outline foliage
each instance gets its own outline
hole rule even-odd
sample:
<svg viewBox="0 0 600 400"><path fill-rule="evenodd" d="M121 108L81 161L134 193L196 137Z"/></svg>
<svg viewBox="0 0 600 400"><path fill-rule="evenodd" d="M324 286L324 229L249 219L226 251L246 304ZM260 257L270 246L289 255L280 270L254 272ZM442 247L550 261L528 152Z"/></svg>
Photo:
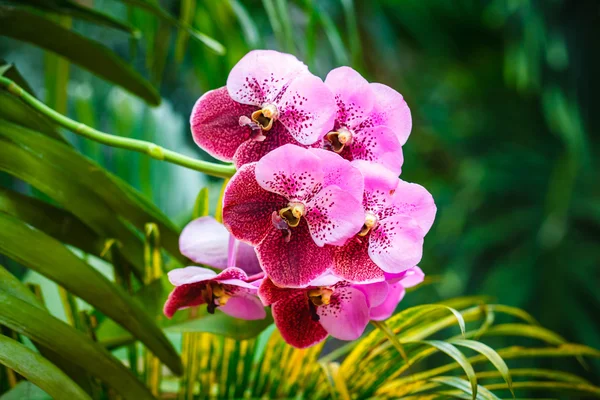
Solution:
<svg viewBox="0 0 600 400"><path fill-rule="evenodd" d="M570 51L581 34L560 14L584 15L592 3L516 1L396 2L311 1L207 2L184 0L175 4L180 20L151 0L119 1L127 6L127 22L123 22L124 5L91 8L69 0L0 2L0 35L44 48L46 69L45 104L92 127L111 127L122 136L155 141L146 106L121 93L113 101L111 124L97 112L99 93L109 87L69 65L78 65L156 106L161 95L173 98L173 87L190 85L181 107L186 115L200 92L223 84L229 67L250 48L273 47L305 55L315 73L346 63L401 90L410 101L416 122L406 157L405 179L431 183L442 214L431 236L423 269L443 274L436 295L445 298L467 291L497 294L512 305L498 305L476 296L405 309L361 339L331 351L332 343L302 351L289 348L271 328L263 332L271 320L244 324L222 315L190 311L167 323L160 311L168 290L161 272L187 262L177 252L178 226L162 212L178 193L166 198L146 185L154 169L152 185L184 176L128 152L129 165L117 164L125 153L105 152L95 142L81 142L60 129L60 121L23 103L7 85L0 92L0 249L12 271L33 270L58 283L67 324L47 309L39 287L28 288L5 269L0 268L0 362L8 367L0 371L1 398L17 398L31 389L24 377L56 398L113 397L140 399L177 393L180 398L298 397L315 398L509 398L511 385L517 397L558 392L571 396L600 396L600 388L573 374L528 363L529 359L599 357L598 350L568 342L513 305L525 306L554 328L598 348L597 301L592 277L596 276L598 218L596 142L586 134L595 124L583 118L591 104L589 89L567 77L598 65L583 39L580 53ZM0 76L35 95L15 66L0 62ZM207 204L217 204L218 190L205 190L197 203L197 215L208 213ZM67 91L70 76L93 82L95 93L86 85ZM130 63L113 50L130 40ZM194 196L204 181L181 178L198 186L180 191ZM185 149L187 144L160 137L162 145ZM176 206L171 213L181 222L190 218ZM102 40L104 32L118 33L118 43ZM174 52L170 52L172 26L177 30ZM162 377L159 360L173 372ZM414 293L415 301L432 302ZM181 353L171 342L181 340Z"/></svg>

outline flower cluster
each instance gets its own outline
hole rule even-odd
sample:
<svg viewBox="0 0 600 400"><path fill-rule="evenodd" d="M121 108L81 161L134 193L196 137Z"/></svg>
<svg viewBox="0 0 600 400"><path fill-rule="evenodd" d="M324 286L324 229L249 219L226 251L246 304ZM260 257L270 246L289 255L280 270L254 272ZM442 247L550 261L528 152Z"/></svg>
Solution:
<svg viewBox="0 0 600 400"><path fill-rule="evenodd" d="M219 275L206 268L192 267L171 271L168 276L175 288L165 305L165 314L170 317L178 309L203 304L213 313L216 308L235 317L249 319L265 318L264 306L271 306L274 320L284 339L293 346L304 348L324 340L328 335L345 340L354 340L362 334L369 320L383 320L390 316L404 295L404 289L422 281L424 276L417 266L421 258L424 237L433 224L436 208L432 197L423 187L398 179L403 164L402 147L410 133L412 125L410 110L400 94L387 86L368 82L352 68L342 67L331 71L324 81L310 73L305 65L292 56L273 51L257 50L249 53L232 69L225 87L207 93L198 100L192 112L191 127L195 142L214 157L234 163L238 169L226 188L223 199L223 225L208 216L195 220L183 230L180 240L181 252L195 262L223 270Z"/></svg>

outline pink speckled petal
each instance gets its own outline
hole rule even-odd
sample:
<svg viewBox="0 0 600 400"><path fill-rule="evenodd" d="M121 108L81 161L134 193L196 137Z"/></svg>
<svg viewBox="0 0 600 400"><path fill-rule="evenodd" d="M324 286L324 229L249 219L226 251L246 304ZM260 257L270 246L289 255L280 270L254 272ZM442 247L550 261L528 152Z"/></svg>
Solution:
<svg viewBox="0 0 600 400"><path fill-rule="evenodd" d="M266 312L262 303L256 296L250 295L244 295L242 296L234 296L230 298L225 305L219 307L220 310L233 317L246 320L258 320L266 318Z"/></svg>
<svg viewBox="0 0 600 400"><path fill-rule="evenodd" d="M217 277L217 273L209 269L200 267L190 266L188 267L175 269L168 272L168 278L171 284L178 286L188 284L201 282L213 279Z"/></svg>
<svg viewBox="0 0 600 400"><path fill-rule="evenodd" d="M204 304L204 300L201 295L201 290L204 285L200 283L196 283L192 284L184 284L184 285L175 287L168 297L163 309L163 313L170 319L178 310Z"/></svg>
<svg viewBox="0 0 600 400"><path fill-rule="evenodd" d="M397 306L404 296L405 294L405 290L404 286L400 283L396 283L394 284L390 284L387 296L383 303L378 306L370 308L370 319L373 320L379 321L388 319L394 312Z"/></svg>
<svg viewBox="0 0 600 400"><path fill-rule="evenodd" d="M371 83L371 87L375 95L375 103L371 112L360 126L367 127L386 126L392 129L396 134L401 145L405 144L409 136L412 128L412 117L408 106L400 93L385 85L377 83Z"/></svg>
<svg viewBox="0 0 600 400"><path fill-rule="evenodd" d="M292 290L292 292L287 298L277 302L272 307L272 312L275 323L280 332L283 339L289 344L297 348L304 348L309 347L322 341L327 337L327 332L318 321L313 320L308 303L308 299L304 291Z"/></svg>
<svg viewBox="0 0 600 400"><path fill-rule="evenodd" d="M333 129L337 107L333 95L327 86L317 77L310 75L302 75L291 82L287 90L277 105L279 112L279 121L286 126L291 135L302 144L309 145L319 141L322 137Z"/></svg>
<svg viewBox="0 0 600 400"><path fill-rule="evenodd" d="M193 138L195 143L217 159L224 161L231 161L236 151L240 145L250 139L252 132L248 126L239 126L239 116L249 116L258 108L241 104L231 99L225 87L205 93L196 103L191 114L190 121Z"/></svg>
<svg viewBox="0 0 600 400"><path fill-rule="evenodd" d="M251 139L244 142L238 147L233 158L234 163L238 168L243 165L260 160L263 156L280 147L287 144L292 144L306 147L299 143L292 137L284 126L278 121L273 124L273 128L267 132L263 132L265 138L263 141L259 141Z"/></svg>
<svg viewBox="0 0 600 400"><path fill-rule="evenodd" d="M368 253L368 246L369 244L368 237L361 237L357 236L349 240L344 246L335 248L334 263L332 272L350 282L357 283L366 283L384 281L384 273L371 259Z"/></svg>
<svg viewBox="0 0 600 400"><path fill-rule="evenodd" d="M373 107L375 99L375 96L369 83L357 72L350 67L342 66L329 72L325 80L325 83L333 93L338 107L336 121L338 125L352 129L361 123L366 117Z"/></svg>
<svg viewBox="0 0 600 400"><path fill-rule="evenodd" d="M372 127L355 131L353 138L352 143L344 148L341 154L350 160L364 160L383 165L397 176L401 173L402 165L404 160L401 146L394 132L389 128L385 126Z"/></svg>
<svg viewBox="0 0 600 400"><path fill-rule="evenodd" d="M357 199L362 201L364 190L364 179L362 173L347 160L344 159L337 154L333 152L321 149L311 148L310 151L322 160L323 170L324 175L323 182L323 188L331 185L335 185L339 187L350 195Z"/></svg>
<svg viewBox="0 0 600 400"><path fill-rule="evenodd" d="M350 238L359 232L364 223L364 211L361 202L336 186L329 186L319 192L316 196L306 203L306 213L305 217L309 227L313 240L317 246L324 246L325 244L342 245Z"/></svg>
<svg viewBox="0 0 600 400"><path fill-rule="evenodd" d="M223 269L227 267L228 253L228 244L230 235L226 228L212 217L206 216L195 219L190 222L183 230L179 239L179 248L181 253L192 261L219 269Z"/></svg>
<svg viewBox="0 0 600 400"><path fill-rule="evenodd" d="M317 314L321 317L319 321L325 330L332 336L338 339L345 340L354 340L361 336L365 328L369 321L369 310L367 300L365 294L361 291L352 287L335 288L330 303L327 305L317 307Z"/></svg>
<svg viewBox="0 0 600 400"><path fill-rule="evenodd" d="M265 306L273 305L272 304L285 299L291 296L296 290L278 286L273 283L270 278L265 278L260 285L258 289L258 295L261 300Z"/></svg>
<svg viewBox="0 0 600 400"><path fill-rule="evenodd" d="M287 205L287 201L282 197L264 190L256 181L255 168L256 164L247 164L238 170L227 186L224 194L223 205L223 221L226 228L238 239L253 245L258 244L272 227L271 216L273 211L277 211Z"/></svg>
<svg viewBox="0 0 600 400"><path fill-rule="evenodd" d="M363 292L366 296L369 307L376 307L382 304L386 299L388 295L389 287L388 282L378 282L374 283L357 285L353 285L353 287Z"/></svg>
<svg viewBox="0 0 600 400"><path fill-rule="evenodd" d="M425 234L429 231L434 221L437 209L432 196L427 190L420 185L400 180L393 196L393 205L401 214L409 215L415 219Z"/></svg>
<svg viewBox="0 0 600 400"><path fill-rule="evenodd" d="M357 160L352 163L360 170L364 177L365 191L363 204L366 211L370 211L378 215L380 211L391 206L392 196L399 181L396 174L381 165L361 160Z"/></svg>
<svg viewBox="0 0 600 400"><path fill-rule="evenodd" d="M380 221L378 226L371 231L369 239L369 256L383 271L387 272L396 273L401 272L416 265L421 260L424 233L417 223L413 218L403 215L394 215Z"/></svg>
<svg viewBox="0 0 600 400"><path fill-rule="evenodd" d="M265 156L256 164L256 179L259 185L264 189L270 192L278 194L290 200L296 200L301 201L311 197L314 193L317 187L323 182L322 161L308 150L300 147L288 144L278 148Z"/></svg>
<svg viewBox="0 0 600 400"><path fill-rule="evenodd" d="M227 80L227 89L231 98L240 103L252 105L261 106L265 103L271 103L276 100L296 76L308 73L308 68L294 56L270 50L255 50L246 54L232 69Z"/></svg>
<svg viewBox="0 0 600 400"><path fill-rule="evenodd" d="M332 254L330 246L319 247L315 244L305 222L301 221L300 225L291 229L291 239L286 243L286 236L279 230L272 228L265 238L256 248L257 253L260 263L265 271L276 285L291 287L305 287L313 280L329 269L332 263Z"/></svg>

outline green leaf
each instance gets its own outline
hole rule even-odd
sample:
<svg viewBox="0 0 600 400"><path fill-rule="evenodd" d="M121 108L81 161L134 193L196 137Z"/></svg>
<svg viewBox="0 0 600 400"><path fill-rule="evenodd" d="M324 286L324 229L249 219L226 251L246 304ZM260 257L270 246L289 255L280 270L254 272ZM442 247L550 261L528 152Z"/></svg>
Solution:
<svg viewBox="0 0 600 400"><path fill-rule="evenodd" d="M404 331L404 329L411 326L416 321L431 313L442 310L450 311L456 319L462 334L464 337L466 330L466 326L462 314L453 308L442 304L429 304L427 305L417 306L406 309L390 318L388 324L392 327L394 331Z"/></svg>
<svg viewBox="0 0 600 400"><path fill-rule="evenodd" d="M261 37L258 28L250 15L246 9L240 1L236 0L229 0L230 5L239 22L239 23L244 35L244 37L249 48L254 49L261 48Z"/></svg>
<svg viewBox="0 0 600 400"><path fill-rule="evenodd" d="M181 22L158 5L158 3L151 2L147 0L120 0L121 2L146 10L163 21L168 23L177 28L185 30L194 38L202 43L217 54L222 55L226 53L225 47L215 39L195 29L185 22Z"/></svg>
<svg viewBox="0 0 600 400"><path fill-rule="evenodd" d="M495 350L488 346L480 342L472 340L462 340L456 339L449 342L452 344L469 348L483 355L489 359L489 360L500 373L507 384L514 399L515 395L512 386L512 379L508 367L502 358L498 354Z"/></svg>
<svg viewBox="0 0 600 400"><path fill-rule="evenodd" d="M164 248L181 261L186 259L179 254L179 231L167 217L155 206L124 182L101 167L83 156L70 147L49 139L42 134L8 122L0 120L0 140L4 138L19 145L19 157L0 147L0 151L9 153L0 163L5 165L5 169L36 187L58 202L92 228L106 237L118 239L123 246L124 255L143 272L141 238L131 234L131 230L119 219L114 218L115 213L128 221L141 231L148 222L155 222L160 229Z"/></svg>
<svg viewBox="0 0 600 400"><path fill-rule="evenodd" d="M272 316L268 313L266 318L262 320L255 320L251 321L235 318L221 312L214 314L168 326L165 329L169 332L201 332L212 333L232 338L238 340L242 340L255 337L273 323Z"/></svg>
<svg viewBox="0 0 600 400"><path fill-rule="evenodd" d="M131 298L124 290L108 281L104 276L77 257L59 242L36 229L6 214L0 213L0 252L47 277L92 305L105 314L120 324L138 338L150 349L176 374L180 374L182 370L180 359L172 345L153 321L138 303ZM33 247L37 251L30 251Z"/></svg>
<svg viewBox="0 0 600 400"><path fill-rule="evenodd" d="M125 398L144 400L150 400L154 399L145 386L132 375L129 370L117 360L106 350L83 334L49 314L45 311L5 292L0 291L0 323L63 355L71 361L109 385Z"/></svg>
<svg viewBox="0 0 600 400"><path fill-rule="evenodd" d="M208 187L203 187L199 192L195 201L194 208L192 214L192 219L196 219L200 217L207 216L209 213L209 192Z"/></svg>
<svg viewBox="0 0 600 400"><path fill-rule="evenodd" d="M12 3L19 5L27 5L60 14L87 21L92 23L117 29L128 33L134 36L139 36L139 31L132 27L116 19L109 15L96 10L90 7L84 6L70 0L8 0Z"/></svg>
<svg viewBox="0 0 600 400"><path fill-rule="evenodd" d="M534 381L530 382L514 382L514 389L533 390L540 390L545 392L550 391L555 391L570 394L571 399L580 397L572 397L572 396L581 394L588 395L592 395L596 397L600 397L600 387L588 384L565 382L545 382ZM495 390L506 389L506 384L489 384L489 385L484 386L490 390Z"/></svg>
<svg viewBox="0 0 600 400"><path fill-rule="evenodd" d="M457 377L447 376L443 376L439 377L431 378L430 381L453 387L458 389L472 396L472 391L468 381ZM476 397L479 400L501 400L487 389L478 385L478 393Z"/></svg>
<svg viewBox="0 0 600 400"><path fill-rule="evenodd" d="M456 347L451 344L442 341L436 340L430 340L426 341L419 341L414 343L422 344L433 347L446 354L455 360L463 369L471 385L472 396L473 400L475 400L477 396L478 389L477 378L474 370L471 364L467 358Z"/></svg>
<svg viewBox="0 0 600 400"><path fill-rule="evenodd" d="M571 373L560 371L537 368L528 368L514 369L513 367L510 371L511 376L518 377L537 378L541 378L549 380L558 380L567 382L587 384L591 384L590 382L583 378ZM485 371L477 373L478 380L502 377L500 371Z"/></svg>
<svg viewBox="0 0 600 400"><path fill-rule="evenodd" d="M509 324L504 324L492 326L485 332L483 336L515 336L528 337L541 340L547 343L556 345L566 343L566 340L559 335L545 328L539 326L522 324L511 323Z"/></svg>
<svg viewBox="0 0 600 400"><path fill-rule="evenodd" d="M113 52L106 47L43 17L14 7L0 6L0 35L27 42L64 57L104 79L120 86L143 99L152 105L160 105L160 96L154 87L140 76L135 70L121 59Z"/></svg>
<svg viewBox="0 0 600 400"><path fill-rule="evenodd" d="M59 369L38 353L37 353L16 341L0 334L0 363L12 369L42 389L56 400L91 399L81 388Z"/></svg>

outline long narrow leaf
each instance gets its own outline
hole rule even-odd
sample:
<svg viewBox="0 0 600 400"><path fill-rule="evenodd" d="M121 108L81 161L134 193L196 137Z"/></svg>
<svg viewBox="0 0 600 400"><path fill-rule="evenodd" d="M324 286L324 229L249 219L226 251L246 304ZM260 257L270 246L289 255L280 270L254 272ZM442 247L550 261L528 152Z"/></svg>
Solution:
<svg viewBox="0 0 600 400"><path fill-rule="evenodd" d="M106 47L43 17L14 7L0 6L0 35L31 43L37 46L60 55L101 77L120 86L143 99L152 105L158 105L160 101L160 96L154 87L140 76L134 69L122 60L113 52Z"/></svg>
<svg viewBox="0 0 600 400"><path fill-rule="evenodd" d="M119 287L108 281L104 276L77 257L56 240L29 226L9 215L0 213L0 252L28 267L35 270L53 280L74 294L80 297L123 326L144 343L176 374L180 374L182 370L181 362L175 350L162 332L137 302L132 299ZM37 251L30 251L33 247Z"/></svg>
<svg viewBox="0 0 600 400"><path fill-rule="evenodd" d="M37 353L16 341L0 334L0 363L12 369L32 382L42 389L56 400L71 400L75 399L88 400L92 400L82 389L59 369L38 353Z"/></svg>

